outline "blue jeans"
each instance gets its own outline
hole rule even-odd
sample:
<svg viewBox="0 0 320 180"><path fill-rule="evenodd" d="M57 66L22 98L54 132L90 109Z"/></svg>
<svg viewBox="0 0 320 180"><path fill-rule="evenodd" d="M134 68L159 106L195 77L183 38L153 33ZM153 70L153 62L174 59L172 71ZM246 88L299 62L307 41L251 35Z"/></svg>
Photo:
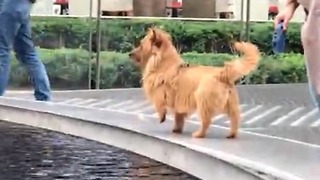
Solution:
<svg viewBox="0 0 320 180"><path fill-rule="evenodd" d="M0 0L0 96L4 95L8 81L10 70L10 54L12 46L16 56L16 57L27 70L28 74L30 78L35 91L34 92L35 99L41 101L49 101L51 95L50 84L49 80L44 64L40 61L33 42L31 36L30 13L31 8L32 4L27 0Z"/></svg>

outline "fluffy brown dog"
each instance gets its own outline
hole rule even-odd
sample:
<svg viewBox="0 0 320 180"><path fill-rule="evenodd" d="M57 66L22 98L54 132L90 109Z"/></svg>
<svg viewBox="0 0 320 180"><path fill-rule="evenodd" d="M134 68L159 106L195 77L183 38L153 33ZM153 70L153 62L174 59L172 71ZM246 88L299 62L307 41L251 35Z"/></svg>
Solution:
<svg viewBox="0 0 320 180"><path fill-rule="evenodd" d="M161 29L155 28L150 28L147 32L145 36L140 42L139 46L132 50L129 55L132 60L141 68L142 74L142 87L149 101L153 103L158 114L159 114L160 122L164 122L166 117L167 109L173 111L175 118L175 124L172 131L175 133L182 133L185 119L190 114L196 111L201 121L201 127L191 135L197 138L204 138L211 123L211 119L221 113L226 113L229 117L231 122L230 130L228 138L235 138L238 132L240 117L239 103L237 91L235 85L236 80L249 73L255 69L260 59L260 53L257 47L251 43L243 42L235 42L235 49L245 54L241 58L228 62L222 67L218 67L189 65L183 61L173 44L170 35Z"/></svg>

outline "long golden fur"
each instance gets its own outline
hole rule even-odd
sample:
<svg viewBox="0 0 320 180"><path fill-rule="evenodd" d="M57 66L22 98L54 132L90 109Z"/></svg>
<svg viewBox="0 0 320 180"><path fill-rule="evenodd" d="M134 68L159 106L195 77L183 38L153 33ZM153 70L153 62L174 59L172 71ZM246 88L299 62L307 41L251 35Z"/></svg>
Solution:
<svg viewBox="0 0 320 180"><path fill-rule="evenodd" d="M237 91L235 85L235 81L243 76L248 74L256 68L260 59L260 52L256 46L247 42L236 42L234 45L235 49L244 54L241 58L231 61L226 62L223 67L218 67L195 65L189 65L183 61L173 44L170 35L161 29L155 28L150 28L140 42L139 46L132 50L129 55L133 62L139 66L142 72L142 87L148 100L152 102L159 116L161 122L165 122L167 110L173 111L175 118L175 124L172 132L182 134L185 118L190 114L196 111L201 121L201 127L191 135L197 138L204 138L211 123L213 117L223 113L227 114L230 119L230 130L228 138L235 138L238 132L240 117L239 103Z"/></svg>

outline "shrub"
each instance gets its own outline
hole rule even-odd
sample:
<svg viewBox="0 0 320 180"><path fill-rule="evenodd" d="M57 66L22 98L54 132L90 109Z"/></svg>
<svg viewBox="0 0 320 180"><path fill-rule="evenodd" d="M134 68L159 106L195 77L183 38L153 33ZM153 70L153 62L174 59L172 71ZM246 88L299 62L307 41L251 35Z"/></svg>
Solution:
<svg viewBox="0 0 320 180"><path fill-rule="evenodd" d="M212 22L204 21L162 20L150 19L146 20L118 19L103 19L101 23L102 37L102 50L107 51L128 52L132 47L144 34L146 28L155 25L160 26L167 30L172 36L177 47L183 52L187 52L210 53L214 52L225 53L231 53L230 45L232 41L239 40L241 32L241 23L233 21L210 21ZM69 18L47 17L33 17L33 36L37 45L43 48L60 48L61 46L74 49L79 47L88 48L90 28L93 28L94 35L93 42L95 42L95 26L89 22L87 18ZM271 39L273 31L273 22L250 22L250 40L254 43L258 45L261 50L267 54L271 53ZM291 23L287 35L287 52L302 53L300 38L300 23Z"/></svg>
<svg viewBox="0 0 320 180"><path fill-rule="evenodd" d="M50 49L39 49L39 55L46 67L53 87L84 88L88 81L88 66L91 62L94 68L95 66L94 62L90 59L87 51L79 49L58 49L54 50ZM306 74L302 54L289 53L288 54L264 56L257 71L256 71L249 76L249 82L252 84L287 83L295 83L306 82ZM116 52L105 51L101 53L101 88L128 87L140 87L140 73L137 68L130 61L127 54ZM188 62L193 64L210 65L222 65L224 61L232 59L235 55L229 54L197 53L193 52L183 53L182 57ZM13 61L12 65L11 82L12 86L25 86L29 83L23 66L18 65L17 61ZM91 78L95 78L94 70Z"/></svg>

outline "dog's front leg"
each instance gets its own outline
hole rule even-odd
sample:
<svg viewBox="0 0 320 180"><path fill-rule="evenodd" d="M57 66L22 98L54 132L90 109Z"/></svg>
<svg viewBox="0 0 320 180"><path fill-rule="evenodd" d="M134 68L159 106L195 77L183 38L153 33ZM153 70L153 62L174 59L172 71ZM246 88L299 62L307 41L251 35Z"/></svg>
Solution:
<svg viewBox="0 0 320 180"><path fill-rule="evenodd" d="M155 105L156 113L157 111L160 120L160 124L161 123L165 122L166 118L166 114L167 112L166 107L164 102L157 102Z"/></svg>
<svg viewBox="0 0 320 180"><path fill-rule="evenodd" d="M176 133L181 134L183 131L183 129L185 118L187 114L185 113L177 113L176 111L175 116L175 120L174 118L175 122L174 127L172 131L174 133Z"/></svg>

